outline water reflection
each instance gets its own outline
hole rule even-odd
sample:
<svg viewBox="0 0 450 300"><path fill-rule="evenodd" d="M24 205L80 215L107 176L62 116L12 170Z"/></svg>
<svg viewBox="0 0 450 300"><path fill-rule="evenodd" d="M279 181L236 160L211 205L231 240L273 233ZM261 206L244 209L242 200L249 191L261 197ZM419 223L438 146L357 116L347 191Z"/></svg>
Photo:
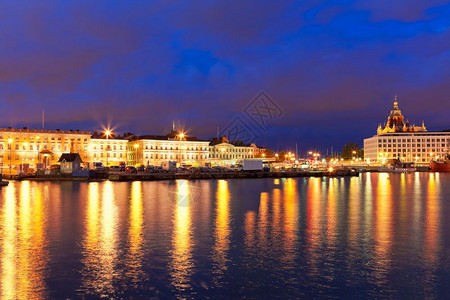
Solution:
<svg viewBox="0 0 450 300"><path fill-rule="evenodd" d="M48 256L47 249L47 242L45 234L46 224L44 201L41 191L37 189L31 189L30 182L26 181L20 185L20 192L17 196L16 183L11 184L7 187L2 210L0 238L1 252L1 289L0 298L5 299L34 299L45 298L46 294L46 287L45 280Z"/></svg>
<svg viewBox="0 0 450 300"><path fill-rule="evenodd" d="M72 193L69 184L14 182L0 190L0 299L78 298L82 294L95 298L138 298L152 295L162 298L187 298L205 295L211 298L273 296L288 298L313 298L318 295L326 295L337 299L350 294L356 298L445 298L447 294L449 240L450 232L444 218L450 210L449 177L445 174L416 173L412 174L367 174L350 178L265 179L258 180L175 181L169 185L159 182L105 183L80 183L80 189ZM201 195L192 202L194 186Z"/></svg>
<svg viewBox="0 0 450 300"><path fill-rule="evenodd" d="M128 253L126 262L127 270L127 276L132 284L137 284L145 276L142 269L144 256L143 249L143 223L144 225L143 215L142 182L136 181L132 183L131 190L129 226L128 234L129 242Z"/></svg>
<svg viewBox="0 0 450 300"><path fill-rule="evenodd" d="M215 243L213 248L213 252L214 268L213 273L215 274L216 285L218 279L222 278L223 274L227 268L228 257L228 253L230 242L230 221L229 200L230 194L229 196L228 182L225 180L219 180L217 188L217 200L215 228Z"/></svg>
<svg viewBox="0 0 450 300"><path fill-rule="evenodd" d="M185 180L178 180L176 186L177 191L176 196L177 198L174 206L173 221L172 251L171 258L170 274L172 279L172 285L175 287L177 295L181 295L187 292L192 288L190 278L192 274L194 266L192 256L193 239L192 241L191 207L190 209L191 201L189 191L189 181Z"/></svg>
<svg viewBox="0 0 450 300"><path fill-rule="evenodd" d="M284 186L284 197L283 195L284 203L284 231L283 235L284 245L284 254L282 258L284 262L287 266L293 266L297 253L296 254L297 238L299 218L298 197L298 193L297 180L291 179L287 179Z"/></svg>
<svg viewBox="0 0 450 300"><path fill-rule="evenodd" d="M110 181L101 185L102 189L102 196L100 200L99 183L90 183L88 190L88 199L85 223L85 238L83 244L83 260L84 268L82 272L83 278L83 286L87 293L90 293L104 297L113 295L116 291L115 280L118 280L118 271L115 265L118 263L117 234L117 208L115 204L113 185Z"/></svg>
<svg viewBox="0 0 450 300"><path fill-rule="evenodd" d="M391 257L392 233L392 191L390 175L385 173L380 173L378 179L375 216L374 238L375 244L374 255L373 257L375 265L374 275L377 284L381 286L386 283L387 278L386 278L389 268Z"/></svg>
<svg viewBox="0 0 450 300"><path fill-rule="evenodd" d="M309 266L308 271L308 276L317 276L320 271L318 267L320 252L320 246L323 241L321 237L321 215L322 213L321 178L310 178L308 186L306 199L307 205L307 218L306 241L307 243L306 248L307 262Z"/></svg>
<svg viewBox="0 0 450 300"><path fill-rule="evenodd" d="M439 193L440 188L436 188L439 183L439 173L432 173L429 177L426 197L425 220L425 229L424 252L425 272L424 277L427 294L431 297L435 294L435 289L436 287L434 283L436 279L435 272L438 266L438 256L440 245L440 235L439 230L440 226Z"/></svg>

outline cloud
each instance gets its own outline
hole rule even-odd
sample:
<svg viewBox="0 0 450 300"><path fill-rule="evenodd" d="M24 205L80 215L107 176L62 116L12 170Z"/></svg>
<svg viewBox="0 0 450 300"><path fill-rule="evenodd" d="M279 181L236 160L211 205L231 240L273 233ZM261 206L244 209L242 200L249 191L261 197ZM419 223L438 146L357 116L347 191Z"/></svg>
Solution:
<svg viewBox="0 0 450 300"><path fill-rule="evenodd" d="M49 125L74 126L94 131L97 122L111 117L121 124L121 130L157 133L163 133L170 129L173 119L180 120L196 134L204 137L215 136L216 126L225 126L261 90L268 91L286 112L267 132L261 134L261 141L278 147L295 141L322 146L370 136L389 111L394 94L399 94L403 109L411 120L418 122L425 118L430 128L446 128L448 105L450 71L446 67L450 61L449 44L450 6L441 1L360 1L243 1L232 4L221 1L94 1L31 1L27 4L16 2L0 5L0 100L4 108L0 113L3 126L39 124L41 109L45 107Z"/></svg>

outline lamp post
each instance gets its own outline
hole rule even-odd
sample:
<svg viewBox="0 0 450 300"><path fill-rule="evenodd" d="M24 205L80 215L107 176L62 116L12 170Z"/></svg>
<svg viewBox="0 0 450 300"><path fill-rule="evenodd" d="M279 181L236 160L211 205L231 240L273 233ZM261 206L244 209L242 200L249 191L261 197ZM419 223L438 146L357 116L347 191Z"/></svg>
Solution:
<svg viewBox="0 0 450 300"><path fill-rule="evenodd" d="M179 141L179 158L180 166L182 161L181 157L182 143L181 143L183 139L184 137L185 139L185 134L184 132L180 132L178 135Z"/></svg>
<svg viewBox="0 0 450 300"><path fill-rule="evenodd" d="M10 158L9 162L10 162L9 166L10 172L10 177L12 174L12 142L13 142L12 138L9 138L8 141L10 152Z"/></svg>
<svg viewBox="0 0 450 300"><path fill-rule="evenodd" d="M106 130L105 132L106 140L107 140L106 145L106 167L108 167L108 141L110 134L111 136L111 132L110 130Z"/></svg>

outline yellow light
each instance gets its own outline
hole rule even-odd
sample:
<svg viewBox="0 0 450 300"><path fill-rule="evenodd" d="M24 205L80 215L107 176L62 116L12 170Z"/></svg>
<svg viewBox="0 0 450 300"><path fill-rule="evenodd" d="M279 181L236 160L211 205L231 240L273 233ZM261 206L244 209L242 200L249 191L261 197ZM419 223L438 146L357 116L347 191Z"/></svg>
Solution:
<svg viewBox="0 0 450 300"><path fill-rule="evenodd" d="M8 142L10 145L13 141L13 139L11 138L10 139L9 137Z"/></svg>
<svg viewBox="0 0 450 300"><path fill-rule="evenodd" d="M333 172L334 169L331 167L329 168L328 169L329 172Z"/></svg>
<svg viewBox="0 0 450 300"><path fill-rule="evenodd" d="M134 148L138 149L137 148L140 146L138 144L134 144Z"/></svg>
<svg viewBox="0 0 450 300"><path fill-rule="evenodd" d="M110 130L106 130L105 132L105 136L107 137L111 136L112 132Z"/></svg>
<svg viewBox="0 0 450 300"><path fill-rule="evenodd" d="M178 135L180 139L182 139L186 136L185 135L182 131L181 133L178 134L180 135Z"/></svg>

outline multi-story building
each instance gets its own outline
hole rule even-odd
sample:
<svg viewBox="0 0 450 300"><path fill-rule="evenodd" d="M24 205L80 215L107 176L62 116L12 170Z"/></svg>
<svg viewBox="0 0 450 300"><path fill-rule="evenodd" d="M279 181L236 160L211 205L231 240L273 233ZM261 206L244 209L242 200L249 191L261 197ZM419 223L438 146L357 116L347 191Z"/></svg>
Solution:
<svg viewBox="0 0 450 300"><path fill-rule="evenodd" d="M29 129L25 127L23 129L3 128L0 129L0 158L4 168L17 169L18 165L29 166L41 165L44 167L57 162L62 153L69 152L76 152L80 154L81 158L85 161L89 161L89 146L91 133L77 130L73 131L34 129Z"/></svg>
<svg viewBox="0 0 450 300"><path fill-rule="evenodd" d="M406 162L414 162L418 164L429 164L431 160L441 157L449 153L450 145L450 132L428 132L423 123L420 127L411 126L408 122L404 122L404 118L398 106L397 98L395 100L394 107L389 116L388 121L384 127L379 126L377 132L378 134L370 138L364 140L364 159L370 163L384 163L390 159L399 159Z"/></svg>
<svg viewBox="0 0 450 300"><path fill-rule="evenodd" d="M166 136L150 135L137 136L131 135L124 137L129 140L128 145L127 160L129 165L153 165L158 166L165 161L175 161L181 165L201 166L208 162L209 156L209 141L200 140L195 137L189 136L181 132L173 131Z"/></svg>
<svg viewBox="0 0 450 300"><path fill-rule="evenodd" d="M241 143L232 143L225 137L221 137L220 139L212 138L209 148L209 155L210 161L212 165L227 166L236 165L236 163L245 159L250 159L255 158L255 151L254 146L250 145L245 145Z"/></svg>
<svg viewBox="0 0 450 300"><path fill-rule="evenodd" d="M117 165L121 163L126 163L127 160L128 140L120 137L116 137L112 134L105 135L105 132L97 133L95 131L90 140L89 150L90 156L90 162L102 162L102 164L106 166Z"/></svg>
<svg viewBox="0 0 450 300"><path fill-rule="evenodd" d="M256 157L257 149L254 145L245 145L237 143L231 143L225 138L215 142L203 140L175 131L165 136L151 135L136 136L132 134L127 134L123 136L116 136L110 132L103 132L91 134L91 132L83 131L44 130L23 128L19 129L7 128L9 129L0 129L0 160L6 170L10 166L13 173L17 172L20 166L27 168L44 168L52 164L56 164L63 153L79 153L85 166L92 167L94 162L102 162L104 166L118 165L123 162L129 165L152 165L159 166L165 161L175 161L180 165L203 166L207 163L225 166L233 165L244 159L251 159Z"/></svg>

